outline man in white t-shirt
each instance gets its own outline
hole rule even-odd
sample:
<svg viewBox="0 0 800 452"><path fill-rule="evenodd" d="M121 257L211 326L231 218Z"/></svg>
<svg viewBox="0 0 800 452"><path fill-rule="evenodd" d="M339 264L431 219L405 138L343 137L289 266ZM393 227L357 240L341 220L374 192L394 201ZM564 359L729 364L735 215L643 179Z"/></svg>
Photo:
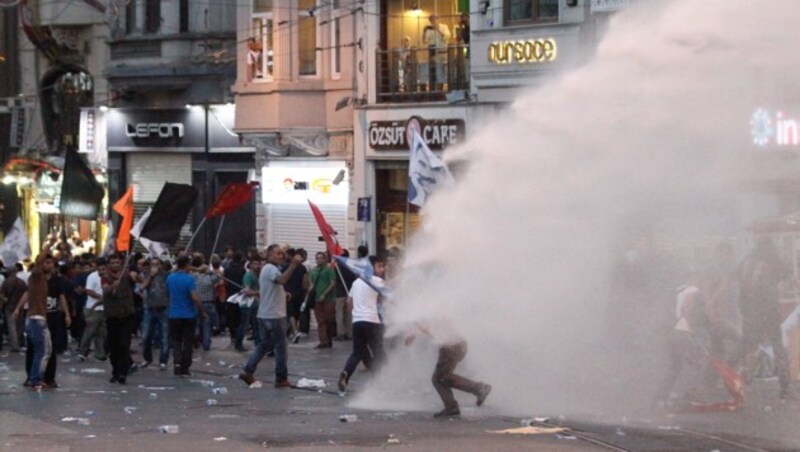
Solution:
<svg viewBox="0 0 800 452"><path fill-rule="evenodd" d="M97 270L93 272L87 277L86 286L86 291L87 299L84 308L84 315L86 326L79 345L78 354L79 359L83 361L87 358L92 340L94 341L94 355L95 359L102 361L106 360L105 344L107 332L106 331L106 322L103 303L103 291L101 279L107 270L107 263L105 259L99 258L96 262L96 266Z"/></svg>
<svg viewBox="0 0 800 452"><path fill-rule="evenodd" d="M343 393L351 377L359 363L363 361L368 368L372 368L373 364L380 364L384 357L383 346L383 338L384 330L378 307L380 302L379 293L367 284L364 280L359 278L353 282L347 302L347 309L352 312L352 322L353 350L347 361L345 366L339 377L338 384L339 391ZM369 261L373 268L373 279L382 283L385 272L385 263L382 259L375 256L369 256Z"/></svg>

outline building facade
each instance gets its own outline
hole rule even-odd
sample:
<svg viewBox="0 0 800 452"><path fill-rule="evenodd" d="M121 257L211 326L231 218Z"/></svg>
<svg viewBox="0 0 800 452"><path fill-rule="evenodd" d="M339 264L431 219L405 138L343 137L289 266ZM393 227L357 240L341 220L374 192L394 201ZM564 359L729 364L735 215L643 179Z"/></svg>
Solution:
<svg viewBox="0 0 800 452"><path fill-rule="evenodd" d="M253 163L253 149L240 143L232 129L234 118L231 89L236 74L236 15L239 8L235 2L205 1L189 1L131 0L112 14L109 44L110 62L104 74L110 86L109 102L103 112L98 112L107 135L109 194L111 199L118 199L130 185L134 185L134 204L138 216L154 204L165 182L191 184L199 190L199 196L178 241L178 246L184 246L197 233L191 248L211 253L219 231L219 246L231 245L241 250L255 244L255 212L254 203L231 215L225 228L221 217L209 220L200 228L206 211L229 182L246 182ZM246 225L235 230L235 224Z"/></svg>
<svg viewBox="0 0 800 452"><path fill-rule="evenodd" d="M311 252L325 249L323 243L317 240L319 232L308 207L308 199L316 203L336 230L342 243L352 242L350 182L353 170L353 106L363 101L358 95L363 79L359 56L362 45L359 30L363 23L363 11L357 3L319 2L312 0L255 0L239 10L238 19L237 79L234 87L236 110L236 130L244 143L255 148L256 156L253 168L262 182L257 223L258 245L277 242L305 248Z"/></svg>

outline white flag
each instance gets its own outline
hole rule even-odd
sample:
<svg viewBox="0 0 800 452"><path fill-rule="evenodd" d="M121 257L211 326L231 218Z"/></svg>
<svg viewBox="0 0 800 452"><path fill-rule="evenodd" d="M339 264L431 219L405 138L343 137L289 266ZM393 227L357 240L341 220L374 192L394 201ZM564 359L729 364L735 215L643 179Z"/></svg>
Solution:
<svg viewBox="0 0 800 452"><path fill-rule="evenodd" d="M11 229L5 237L3 244L0 247L0 256L6 266L11 266L31 256L31 251L29 241L25 232L23 224L20 218L17 218Z"/></svg>
<svg viewBox="0 0 800 452"><path fill-rule="evenodd" d="M104 248L101 255L105 257L112 255L116 252L116 240L113 222L109 220L106 222L107 228L107 232L105 240Z"/></svg>
<svg viewBox="0 0 800 452"><path fill-rule="evenodd" d="M141 232L149 217L152 211L152 207L149 207L145 213L136 222L132 227L129 233L134 237L138 239L140 238Z"/></svg>
<svg viewBox="0 0 800 452"><path fill-rule="evenodd" d="M427 145L419 133L415 131L412 145L410 149L409 172L408 201L412 204L422 207L426 201L427 197L439 186L452 186L454 182L453 178L443 161L434 154Z"/></svg>
<svg viewBox="0 0 800 452"><path fill-rule="evenodd" d="M141 236L141 232L150 216L152 212L152 208L151 206L133 226L131 229L131 235L137 239L148 251L152 257L159 257L164 254L168 254L169 246L168 244L160 242L156 242Z"/></svg>

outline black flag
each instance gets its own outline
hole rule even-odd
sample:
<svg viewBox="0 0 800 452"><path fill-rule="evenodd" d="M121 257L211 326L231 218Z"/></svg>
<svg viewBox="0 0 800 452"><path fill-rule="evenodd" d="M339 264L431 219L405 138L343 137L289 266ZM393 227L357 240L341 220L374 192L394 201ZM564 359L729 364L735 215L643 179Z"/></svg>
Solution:
<svg viewBox="0 0 800 452"><path fill-rule="evenodd" d="M156 242L161 242L173 245L177 242L181 228L185 223L188 215L198 195L198 191L193 187L189 185L166 182L153 208L150 216L141 231L141 236Z"/></svg>
<svg viewBox="0 0 800 452"><path fill-rule="evenodd" d="M104 188L97 181L92 172L74 148L67 148L62 181L59 209L65 215L93 220L97 219L98 214L104 195Z"/></svg>

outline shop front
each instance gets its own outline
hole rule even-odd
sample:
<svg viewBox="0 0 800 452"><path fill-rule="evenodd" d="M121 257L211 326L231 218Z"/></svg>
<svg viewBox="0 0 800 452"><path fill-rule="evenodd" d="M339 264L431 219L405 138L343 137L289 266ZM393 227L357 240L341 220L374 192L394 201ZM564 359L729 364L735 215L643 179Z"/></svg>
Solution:
<svg viewBox="0 0 800 452"><path fill-rule="evenodd" d="M337 238L344 246L347 242L348 230L348 206L350 187L347 167L344 161L329 160L305 161L271 161L261 168L261 199L266 209L267 241L271 243L288 244L293 247L306 249L312 257L315 252L325 251L325 243L320 240L320 231L311 212L308 201L312 202L318 206L328 222L337 233Z"/></svg>
<svg viewBox="0 0 800 452"><path fill-rule="evenodd" d="M434 153L441 156L446 149L464 142L466 138L469 110L465 107L443 106L439 108L413 109L386 109L364 111L366 121L359 122L367 127L356 135L363 137L363 170L356 172L363 175L353 194L364 201L359 202L359 220L356 235L376 253L380 254L395 250L404 250L410 238L421 226L423 219L420 207L407 203L408 193L409 152L408 132L412 129L417 130ZM363 186L363 193L357 189Z"/></svg>
<svg viewBox="0 0 800 452"><path fill-rule="evenodd" d="M252 149L239 144L238 136L231 131L234 119L232 106L189 106L185 108L163 109L110 109L106 115L109 185L110 199L119 199L129 185L134 187L134 206L137 217L154 204L165 182L193 185L200 192L192 212L181 232L177 246L185 246L201 222L206 211L228 182L246 182L253 162ZM253 225L255 221L255 204L244 207L227 218L229 229L220 230L220 242L241 249L255 245L255 228L250 226L233 233L230 224ZM192 248L208 253L212 250L220 224L221 218L206 223L192 244Z"/></svg>
<svg viewBox="0 0 800 452"><path fill-rule="evenodd" d="M298 127L272 131L250 132L242 133L242 142L255 148L255 166L253 170L261 185L256 223L257 246L264 247L273 243L288 244L295 248L304 248L311 253L325 250L325 244L318 240L320 234L308 204L308 199L318 205L326 219L336 230L339 242L345 247L351 247L353 230L350 220L350 181L352 172L353 136L350 130L329 130L322 127Z"/></svg>

